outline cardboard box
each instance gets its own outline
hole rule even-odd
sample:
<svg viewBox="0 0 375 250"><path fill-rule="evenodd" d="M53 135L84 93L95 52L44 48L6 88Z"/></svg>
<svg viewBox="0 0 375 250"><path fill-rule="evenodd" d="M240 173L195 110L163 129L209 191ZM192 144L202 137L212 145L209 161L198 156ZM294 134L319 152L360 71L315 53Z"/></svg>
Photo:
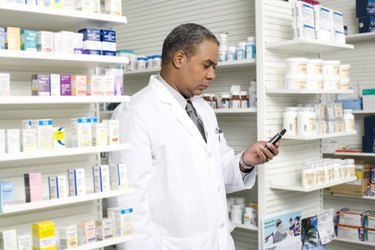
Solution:
<svg viewBox="0 0 375 250"><path fill-rule="evenodd" d="M370 242L374 243L375 241L375 230L373 229L369 229L365 228L364 232L365 236L365 240L366 242Z"/></svg>
<svg viewBox="0 0 375 250"><path fill-rule="evenodd" d="M336 232L336 234L338 238L347 239L347 240L362 241L364 240L364 231L363 227L357 227L340 225L336 225L337 234Z"/></svg>
<svg viewBox="0 0 375 250"><path fill-rule="evenodd" d="M0 249L5 250L13 250L17 249L17 236L15 228L14 229L8 230L0 231Z"/></svg>
<svg viewBox="0 0 375 250"><path fill-rule="evenodd" d="M352 210L354 211L337 211L336 214L336 223L342 225L347 226L362 227L364 224L364 212L362 211L356 211Z"/></svg>
<svg viewBox="0 0 375 250"><path fill-rule="evenodd" d="M41 173L26 173L28 174L24 174L25 192L26 198L26 202L31 202L38 201L42 200L42 177Z"/></svg>
<svg viewBox="0 0 375 250"><path fill-rule="evenodd" d="M343 194L357 196L362 196L367 195L367 186L370 181L370 170L373 166L373 164L363 163L357 163L356 166L355 174L358 180L348 183L334 186L330 187L324 189L324 192L326 192L338 194Z"/></svg>
<svg viewBox="0 0 375 250"><path fill-rule="evenodd" d="M56 250L55 229L55 224L51 221L42 221L44 222L40 222L34 223L32 225L33 249L34 250Z"/></svg>
<svg viewBox="0 0 375 250"><path fill-rule="evenodd" d="M20 50L21 48L20 27L7 27L6 38L6 48L9 50Z"/></svg>
<svg viewBox="0 0 375 250"><path fill-rule="evenodd" d="M372 137L375 136L375 116L369 116L364 118L364 136Z"/></svg>
<svg viewBox="0 0 375 250"><path fill-rule="evenodd" d="M31 30L22 30L21 33L21 49L27 51L37 51L37 47L38 39L37 35L38 35L37 31Z"/></svg>
<svg viewBox="0 0 375 250"><path fill-rule="evenodd" d="M364 89L362 90L363 106L363 110L372 110L375 105L375 89Z"/></svg>
<svg viewBox="0 0 375 250"><path fill-rule="evenodd" d="M369 210L364 212L364 227L367 228L374 230L375 230L375 211L373 210Z"/></svg>
<svg viewBox="0 0 375 250"><path fill-rule="evenodd" d="M375 136L363 136L362 139L362 152L367 153L375 153Z"/></svg>

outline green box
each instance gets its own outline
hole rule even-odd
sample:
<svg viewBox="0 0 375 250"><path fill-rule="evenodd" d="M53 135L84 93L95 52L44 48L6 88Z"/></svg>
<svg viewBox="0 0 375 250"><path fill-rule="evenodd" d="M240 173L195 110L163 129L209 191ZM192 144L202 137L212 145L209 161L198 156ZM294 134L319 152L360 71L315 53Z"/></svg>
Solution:
<svg viewBox="0 0 375 250"><path fill-rule="evenodd" d="M21 33L21 50L30 51L37 51L37 31L31 30L22 30Z"/></svg>

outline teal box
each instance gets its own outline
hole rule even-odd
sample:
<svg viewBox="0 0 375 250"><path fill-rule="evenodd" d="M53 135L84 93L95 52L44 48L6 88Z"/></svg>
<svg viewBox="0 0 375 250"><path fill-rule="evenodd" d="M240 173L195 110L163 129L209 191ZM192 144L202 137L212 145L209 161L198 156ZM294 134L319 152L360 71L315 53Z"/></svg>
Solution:
<svg viewBox="0 0 375 250"><path fill-rule="evenodd" d="M7 181L0 181L0 211L2 211L3 206L6 205L11 204L13 201L13 182Z"/></svg>
<svg viewBox="0 0 375 250"><path fill-rule="evenodd" d="M37 31L31 30L22 30L21 33L21 50L30 51L37 51Z"/></svg>

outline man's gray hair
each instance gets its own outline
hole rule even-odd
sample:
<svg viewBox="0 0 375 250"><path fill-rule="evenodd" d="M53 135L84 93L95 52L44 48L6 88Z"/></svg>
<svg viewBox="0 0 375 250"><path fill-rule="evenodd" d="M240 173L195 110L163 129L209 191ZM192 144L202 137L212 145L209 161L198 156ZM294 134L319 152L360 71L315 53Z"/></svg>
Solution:
<svg viewBox="0 0 375 250"><path fill-rule="evenodd" d="M214 34L205 27L198 24L191 23L187 23L178 26L173 29L168 35L164 41L162 51L162 64L167 64L172 58L173 54L180 50L184 51L187 56L190 57L194 55L199 44L200 44L205 40L209 40L215 42L219 45L218 41Z"/></svg>

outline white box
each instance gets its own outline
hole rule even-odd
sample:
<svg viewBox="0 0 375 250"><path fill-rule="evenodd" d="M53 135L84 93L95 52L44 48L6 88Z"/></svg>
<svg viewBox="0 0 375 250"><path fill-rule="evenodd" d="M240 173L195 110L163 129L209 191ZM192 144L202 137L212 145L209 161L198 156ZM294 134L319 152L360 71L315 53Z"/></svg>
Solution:
<svg viewBox="0 0 375 250"><path fill-rule="evenodd" d="M133 208L122 208L115 210L115 222L117 231L117 235L116 236L120 237L130 235L133 233Z"/></svg>
<svg viewBox="0 0 375 250"><path fill-rule="evenodd" d="M56 53L63 53L62 35L60 32L59 32L54 32L53 35L53 51Z"/></svg>
<svg viewBox="0 0 375 250"><path fill-rule="evenodd" d="M101 13L101 7L100 0L75 0L75 9L87 12L96 13Z"/></svg>
<svg viewBox="0 0 375 250"><path fill-rule="evenodd" d="M293 9L293 24L295 32L295 38L310 39L315 39L315 25L314 6L310 4L301 1L297 1L296 3L295 1L295 6Z"/></svg>
<svg viewBox="0 0 375 250"><path fill-rule="evenodd" d="M1 129L0 130L0 155L5 154L6 152L6 141L5 130Z"/></svg>
<svg viewBox="0 0 375 250"><path fill-rule="evenodd" d="M118 236L117 235L117 229L115 223L115 213L117 209L120 209L117 207L110 207L112 208L107 208L107 214L108 220L109 218L112 222L113 232L114 237Z"/></svg>
<svg viewBox="0 0 375 250"><path fill-rule="evenodd" d="M9 96L10 94L10 74L8 73L0 73L0 96Z"/></svg>
<svg viewBox="0 0 375 250"><path fill-rule="evenodd" d="M122 14L122 9L121 0L105 0L105 13L107 14L121 16Z"/></svg>
<svg viewBox="0 0 375 250"><path fill-rule="evenodd" d="M87 79L87 95L90 96L103 96L103 76L99 75L89 75Z"/></svg>
<svg viewBox="0 0 375 250"><path fill-rule="evenodd" d="M93 123L92 126L92 138L93 146L104 146L108 145L108 133L107 124L105 123Z"/></svg>
<svg viewBox="0 0 375 250"><path fill-rule="evenodd" d="M91 147L92 145L92 131L91 126L92 128L91 120L90 118L86 118L82 117L83 118L74 118L71 120L72 128L72 147Z"/></svg>
<svg viewBox="0 0 375 250"><path fill-rule="evenodd" d="M107 124L108 134L108 145L113 145L120 144L120 125L119 120L102 120L104 121L102 122Z"/></svg>
<svg viewBox="0 0 375 250"><path fill-rule="evenodd" d="M49 194L49 198L52 199L56 199L63 198L67 197L67 183L66 176L62 175L63 176L49 176L48 178Z"/></svg>
<svg viewBox="0 0 375 250"><path fill-rule="evenodd" d="M110 180L109 169L108 165L103 165L99 166L94 166L93 169L94 190L94 192L109 192L110 190Z"/></svg>
<svg viewBox="0 0 375 250"><path fill-rule="evenodd" d="M375 105L375 89L364 89L362 90L363 106L363 110L373 110Z"/></svg>
<svg viewBox="0 0 375 250"><path fill-rule="evenodd" d="M62 31L58 33L62 34L61 35L62 49L62 53L72 54L74 53L74 49L73 42L74 33L69 31Z"/></svg>
<svg viewBox="0 0 375 250"><path fill-rule="evenodd" d="M54 44L53 39L54 37L53 32L43 31L39 31L38 34L38 43L37 47L38 51L45 52L53 52L53 46Z"/></svg>
<svg viewBox="0 0 375 250"><path fill-rule="evenodd" d="M30 233L25 233L17 236L18 250L32 250L32 237Z"/></svg>
<svg viewBox="0 0 375 250"><path fill-rule="evenodd" d="M332 10L323 6L319 5L315 5L314 8L315 18L316 26L315 24L316 32L316 37L317 39L322 41L333 42L332 39Z"/></svg>
<svg viewBox="0 0 375 250"><path fill-rule="evenodd" d="M51 74L49 75L50 79L50 92L51 96L59 96L61 95L60 90L61 89L60 82L60 74Z"/></svg>
<svg viewBox="0 0 375 250"><path fill-rule="evenodd" d="M120 96L124 95L123 82L123 76L124 74L123 69L116 69L112 68L110 69L106 69L105 74L108 75L113 75L114 79L114 91L113 95L116 96Z"/></svg>
<svg viewBox="0 0 375 250"><path fill-rule="evenodd" d="M76 196L83 195L86 193L85 180L85 169L81 168L82 169L74 169L68 170L69 193L69 196Z"/></svg>
<svg viewBox="0 0 375 250"><path fill-rule="evenodd" d="M78 232L77 225L68 225L70 226L59 227L59 244L61 249L72 248L78 247Z"/></svg>
<svg viewBox="0 0 375 250"><path fill-rule="evenodd" d="M18 129L9 129L7 130L6 131L6 142L7 148L6 152L9 154L16 154L21 152L20 148L20 130Z"/></svg>
<svg viewBox="0 0 375 250"><path fill-rule="evenodd" d="M97 239L102 240L103 240L114 237L113 236L113 228L112 219L108 218L104 218L101 220L96 220L96 235Z"/></svg>
<svg viewBox="0 0 375 250"><path fill-rule="evenodd" d="M37 151L37 147L36 130L32 128L28 129L22 129L21 136L21 148L22 152L30 152Z"/></svg>
<svg viewBox="0 0 375 250"><path fill-rule="evenodd" d="M124 189L125 189L128 187L127 182L127 175L126 164L111 164L109 167L110 171L111 185L111 190Z"/></svg>
<svg viewBox="0 0 375 250"><path fill-rule="evenodd" d="M363 229L362 227L355 227L347 226L337 225L337 237L349 240L361 241L360 237L359 236L364 234Z"/></svg>
<svg viewBox="0 0 375 250"><path fill-rule="evenodd" d="M48 151L53 150L53 123L52 119L40 119L42 120L38 120L35 126L37 138L37 142L38 150L43 151Z"/></svg>
<svg viewBox="0 0 375 250"><path fill-rule="evenodd" d="M364 218L363 217L363 212L361 211L338 211L337 214L337 223L341 225L348 226L362 227L363 225Z"/></svg>
<svg viewBox="0 0 375 250"><path fill-rule="evenodd" d="M54 149L65 149L65 129L62 127L53 127L53 139Z"/></svg>
<svg viewBox="0 0 375 250"><path fill-rule="evenodd" d="M17 236L16 231L15 229L11 229L9 230L5 230L0 232L0 249L5 250L16 250L17 248Z"/></svg>
<svg viewBox="0 0 375 250"><path fill-rule="evenodd" d="M108 74L103 76L103 95L106 96L114 96L114 76Z"/></svg>
<svg viewBox="0 0 375 250"><path fill-rule="evenodd" d="M73 33L73 53L76 54L83 54L83 34L81 33Z"/></svg>

